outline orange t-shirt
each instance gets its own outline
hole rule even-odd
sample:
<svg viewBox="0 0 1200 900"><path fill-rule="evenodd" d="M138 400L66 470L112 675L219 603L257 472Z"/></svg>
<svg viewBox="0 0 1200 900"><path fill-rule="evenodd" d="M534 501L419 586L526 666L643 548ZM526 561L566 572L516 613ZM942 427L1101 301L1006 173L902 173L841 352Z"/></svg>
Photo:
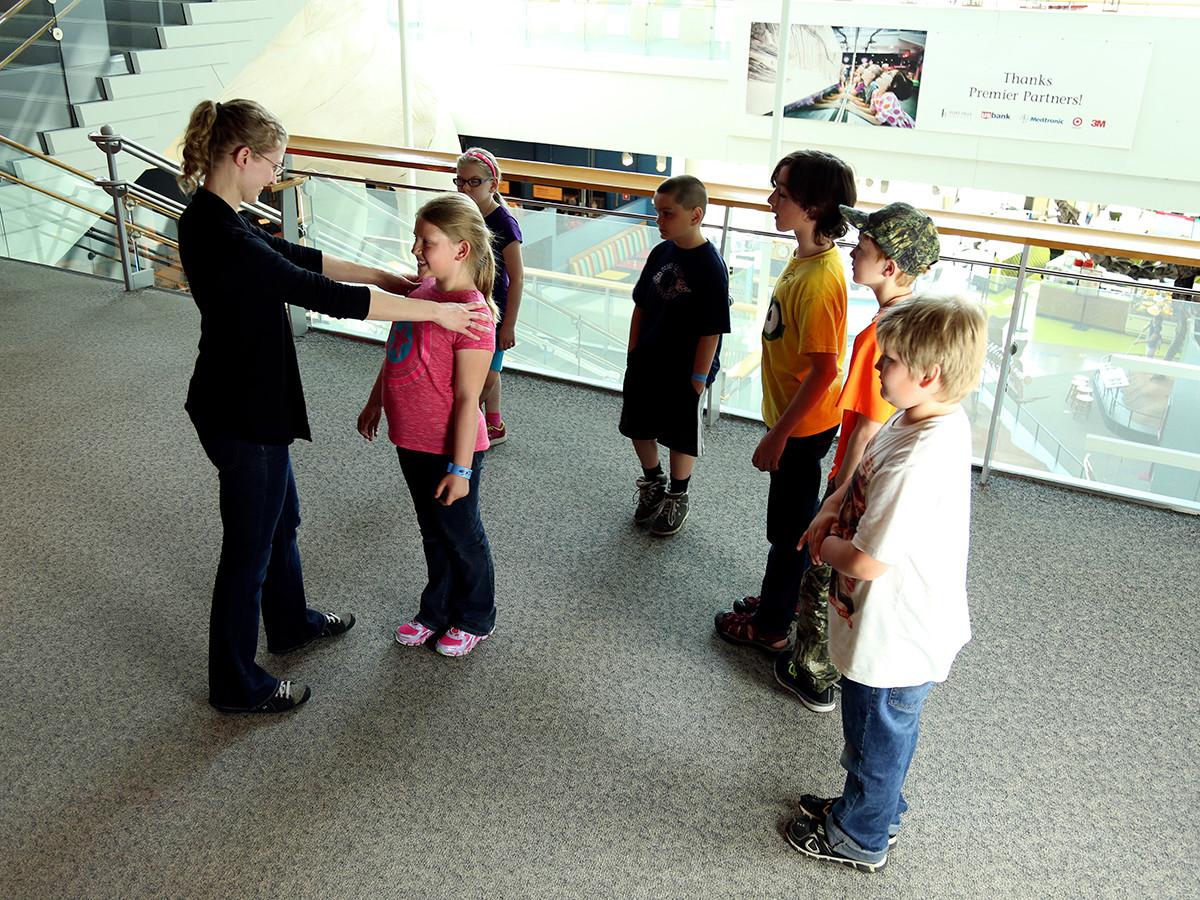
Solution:
<svg viewBox="0 0 1200 900"><path fill-rule="evenodd" d="M815 404L791 431L789 437L802 437L820 433L836 426L841 418L836 401L842 386L840 374L845 353L847 290L843 265L835 247L804 259L792 258L776 282L762 335L763 418L768 427L774 427L812 367L808 355L819 353L835 354L839 373Z"/></svg>
<svg viewBox="0 0 1200 900"><path fill-rule="evenodd" d="M886 422L897 409L882 397L880 377L875 367L880 355L876 332L877 314L868 327L858 334L853 343L850 363L846 372L844 386L836 404L843 411L841 432L829 478L833 478L839 470L848 446L850 412L880 423Z"/></svg>

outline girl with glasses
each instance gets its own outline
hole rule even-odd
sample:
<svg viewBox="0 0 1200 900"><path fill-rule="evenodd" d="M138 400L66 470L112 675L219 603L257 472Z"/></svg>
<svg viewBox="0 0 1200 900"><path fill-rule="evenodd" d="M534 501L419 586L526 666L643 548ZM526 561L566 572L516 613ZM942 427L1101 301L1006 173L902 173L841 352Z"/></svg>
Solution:
<svg viewBox="0 0 1200 900"><path fill-rule="evenodd" d="M515 346L515 330L522 293L524 272L521 250L522 235L519 226L498 191L501 172L495 157L485 149L474 147L465 151L458 159L454 183L459 192L469 197L478 207L491 234L496 265L495 278L491 295L500 312L500 321L497 329L496 347L482 395L489 441L493 446L507 440L507 429L501 413L501 375L505 351Z"/></svg>

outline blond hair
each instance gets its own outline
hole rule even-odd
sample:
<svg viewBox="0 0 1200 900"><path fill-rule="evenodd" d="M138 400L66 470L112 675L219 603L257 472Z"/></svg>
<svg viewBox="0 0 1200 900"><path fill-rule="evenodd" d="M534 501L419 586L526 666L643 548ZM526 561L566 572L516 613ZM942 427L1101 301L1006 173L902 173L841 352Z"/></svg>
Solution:
<svg viewBox="0 0 1200 900"><path fill-rule="evenodd" d="M417 218L426 222L440 230L453 242L466 241L470 249L468 262L473 268L472 279L476 287L484 297L495 319L499 320L499 310L491 298L496 269L491 240L492 236L479 209L471 199L460 193L445 193L437 196L423 205L417 213Z"/></svg>
<svg viewBox="0 0 1200 900"><path fill-rule="evenodd" d="M499 191L499 183L502 177L501 171L496 157L489 151L480 147L470 147L457 160L456 165L472 164L485 173L488 178L494 181L495 187L493 198L496 203L501 206L507 206Z"/></svg>
<svg viewBox="0 0 1200 900"><path fill-rule="evenodd" d="M211 173L221 155L244 145L261 156L287 145L287 131L278 119L254 100L236 99L224 103L205 100L196 105L190 117L183 143L181 173L177 180L182 190L189 194L194 192L203 178Z"/></svg>
<svg viewBox="0 0 1200 900"><path fill-rule="evenodd" d="M882 352L904 364L915 377L928 376L936 366L940 369L941 388L936 398L939 402L952 403L960 401L976 387L980 378L987 346L987 316L979 304L959 297L930 295L921 295L885 309L877 324L877 336Z"/></svg>

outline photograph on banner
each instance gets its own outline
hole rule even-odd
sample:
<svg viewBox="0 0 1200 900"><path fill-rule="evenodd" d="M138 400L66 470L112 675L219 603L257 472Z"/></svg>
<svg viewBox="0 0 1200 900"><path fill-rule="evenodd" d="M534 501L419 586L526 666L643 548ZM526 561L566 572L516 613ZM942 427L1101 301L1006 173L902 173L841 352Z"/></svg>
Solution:
<svg viewBox="0 0 1200 900"><path fill-rule="evenodd" d="M781 66L781 24L755 21L750 26L750 44L747 71L746 113L756 116L774 115L777 85L783 78L783 117L881 127L912 128L916 126L927 35L925 31L869 26L791 25L786 60Z"/></svg>

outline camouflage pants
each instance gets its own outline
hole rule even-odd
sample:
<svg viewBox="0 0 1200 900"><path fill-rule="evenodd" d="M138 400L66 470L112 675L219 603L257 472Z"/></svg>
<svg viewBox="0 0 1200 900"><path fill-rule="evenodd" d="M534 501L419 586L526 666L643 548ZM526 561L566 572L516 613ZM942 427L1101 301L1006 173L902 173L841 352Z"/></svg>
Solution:
<svg viewBox="0 0 1200 900"><path fill-rule="evenodd" d="M818 692L831 687L841 675L829 659L827 634L828 620L828 603L832 571L829 565L813 566L806 570L801 581L796 624L796 637L793 654L793 663L797 671L805 671L811 677Z"/></svg>

